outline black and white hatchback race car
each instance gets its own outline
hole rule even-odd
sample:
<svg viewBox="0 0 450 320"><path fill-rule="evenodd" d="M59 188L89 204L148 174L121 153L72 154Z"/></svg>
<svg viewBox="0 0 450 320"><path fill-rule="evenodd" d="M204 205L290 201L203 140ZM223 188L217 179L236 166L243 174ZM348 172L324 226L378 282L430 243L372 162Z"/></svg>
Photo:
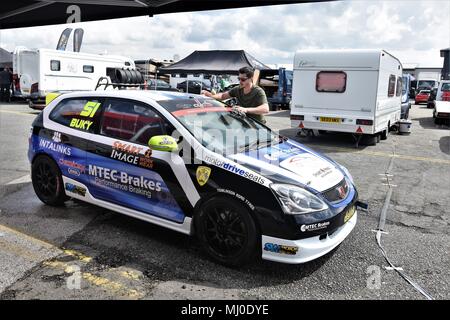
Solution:
<svg viewBox="0 0 450 320"><path fill-rule="evenodd" d="M216 260L227 265L242 265L258 255L264 259L286 263L303 263L324 255L340 244L350 233L357 223L357 192L350 174L344 167L296 142L278 135L262 124L235 112L222 103L203 96L178 93L122 90L66 93L52 101L34 121L30 135L28 156L32 166L32 183L37 196L47 205L62 205L70 198L75 198L190 235L196 234L208 254Z"/></svg>

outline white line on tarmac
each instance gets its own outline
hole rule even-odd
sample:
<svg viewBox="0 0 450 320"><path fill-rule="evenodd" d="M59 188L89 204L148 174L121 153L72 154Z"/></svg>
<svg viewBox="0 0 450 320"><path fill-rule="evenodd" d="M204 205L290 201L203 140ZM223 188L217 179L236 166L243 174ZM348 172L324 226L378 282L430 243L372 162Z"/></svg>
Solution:
<svg viewBox="0 0 450 320"><path fill-rule="evenodd" d="M31 178L30 174L28 174L26 175L11 181L6 184L7 185L20 184L27 183L31 182Z"/></svg>

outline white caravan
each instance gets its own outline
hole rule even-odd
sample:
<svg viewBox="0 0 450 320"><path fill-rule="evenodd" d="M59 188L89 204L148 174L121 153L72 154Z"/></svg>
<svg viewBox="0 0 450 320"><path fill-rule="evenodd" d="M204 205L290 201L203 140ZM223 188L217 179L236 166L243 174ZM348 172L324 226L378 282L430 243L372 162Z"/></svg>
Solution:
<svg viewBox="0 0 450 320"><path fill-rule="evenodd" d="M14 52L13 57L13 63L14 95L36 101L43 101L48 92L66 91L94 90L100 77L108 76L112 78L114 77L115 68L135 69L135 65L132 59L126 57L118 56L94 54L46 49L30 49L23 47L17 47Z"/></svg>
<svg viewBox="0 0 450 320"><path fill-rule="evenodd" d="M298 51L294 58L294 69L291 108L291 125L295 128L354 133L360 137L366 134L386 139L390 128L400 120L402 87L402 66L399 60L384 50L309 50L307 51Z"/></svg>

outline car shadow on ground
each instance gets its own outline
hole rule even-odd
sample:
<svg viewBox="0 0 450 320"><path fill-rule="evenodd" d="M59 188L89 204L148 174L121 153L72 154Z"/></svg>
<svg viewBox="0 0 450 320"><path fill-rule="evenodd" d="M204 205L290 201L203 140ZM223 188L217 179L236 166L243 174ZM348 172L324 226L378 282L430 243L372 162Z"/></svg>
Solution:
<svg viewBox="0 0 450 320"><path fill-rule="evenodd" d="M189 236L161 227L109 211L100 209L105 211L92 221L82 230L72 235L62 246L67 249L77 250L94 258L88 267L91 270L109 268L117 268L123 266L132 267L140 271L151 281L181 281L194 284L204 284L223 289L249 289L272 285L286 284L309 276L319 269L332 257L336 249L324 256L311 262L299 265L289 265L266 261L258 258L250 264L239 268L226 267L214 261L202 251L200 244L194 236ZM98 213L98 207L87 205L93 207Z"/></svg>
<svg viewBox="0 0 450 320"><path fill-rule="evenodd" d="M446 137L442 137L439 141L439 145L441 152L446 153L444 154L450 155L450 136L444 136Z"/></svg>
<svg viewBox="0 0 450 320"><path fill-rule="evenodd" d="M357 150L363 150L368 146L371 145L371 138L364 136L361 139L359 144L358 149L356 149L356 136L349 133L329 132L325 132L321 133L315 132L314 136L297 135L298 129L291 129L284 129L279 131L279 134L286 136L293 140L306 145L313 148L316 147L330 147L351 148Z"/></svg>
<svg viewBox="0 0 450 320"><path fill-rule="evenodd" d="M448 123L438 125L434 123L434 120L432 116L428 117L416 118L412 118L411 120L418 121L421 127L425 129L435 129L446 130L450 129L449 124L449 122L446 122Z"/></svg>

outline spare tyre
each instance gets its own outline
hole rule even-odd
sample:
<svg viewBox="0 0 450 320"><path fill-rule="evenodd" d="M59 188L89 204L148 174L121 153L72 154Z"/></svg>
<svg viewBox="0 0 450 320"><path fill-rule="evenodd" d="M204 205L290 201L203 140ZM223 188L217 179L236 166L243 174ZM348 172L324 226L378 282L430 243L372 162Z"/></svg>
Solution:
<svg viewBox="0 0 450 320"><path fill-rule="evenodd" d="M126 77L126 81L123 83L130 84L131 82L131 71L126 69L127 70L124 70Z"/></svg>
<svg viewBox="0 0 450 320"><path fill-rule="evenodd" d="M138 78L137 71L135 70L130 70L131 78L131 83L134 84L138 83Z"/></svg>
<svg viewBox="0 0 450 320"><path fill-rule="evenodd" d="M119 84L120 83L125 83L126 81L127 76L126 75L124 70L122 69L116 69L115 76L116 74L116 78Z"/></svg>

